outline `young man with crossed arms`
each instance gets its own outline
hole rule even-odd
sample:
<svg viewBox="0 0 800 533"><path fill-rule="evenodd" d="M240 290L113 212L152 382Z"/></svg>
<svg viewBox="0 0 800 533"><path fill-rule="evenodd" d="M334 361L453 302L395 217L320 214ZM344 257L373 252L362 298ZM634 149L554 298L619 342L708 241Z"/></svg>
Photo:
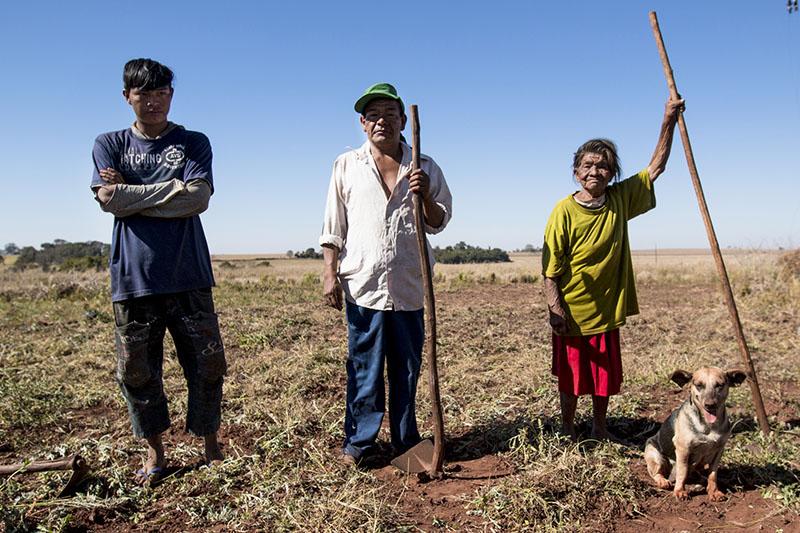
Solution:
<svg viewBox="0 0 800 533"><path fill-rule="evenodd" d="M226 372L226 362L211 292L214 282L210 257L199 215L206 210L213 190L211 146L205 134L188 130L167 120L174 91L172 70L151 59L134 59L125 64L123 95L137 117L132 127L98 136L93 149L94 169L91 188L102 210L114 215L110 266L113 304L116 326L117 379L127 404L134 435L146 439L148 449L143 468L136 473L137 483L151 485L163 476L166 460L161 435L171 425L162 381L163 341L166 330L172 336L188 387L187 431L203 438L207 465L224 459L216 437L220 424L223 377Z"/></svg>

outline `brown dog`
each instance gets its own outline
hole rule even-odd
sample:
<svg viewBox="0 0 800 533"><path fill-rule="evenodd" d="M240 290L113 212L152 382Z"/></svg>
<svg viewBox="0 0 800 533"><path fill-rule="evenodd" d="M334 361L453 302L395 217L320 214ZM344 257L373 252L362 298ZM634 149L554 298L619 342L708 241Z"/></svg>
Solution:
<svg viewBox="0 0 800 533"><path fill-rule="evenodd" d="M737 369L726 372L716 367L702 367L693 374L683 370L675 370L670 379L681 387L691 381L689 397L680 407L676 409L662 425L658 433L647 440L644 455L649 473L659 488L668 489L672 483L668 480L674 463L675 482L673 491L676 498L684 500L690 498L685 486L690 471L706 470L708 474L707 493L710 500L719 502L724 496L717 486L717 471L724 446L731 434L731 424L727 416L725 403L730 386L739 386L746 378L745 372Z"/></svg>

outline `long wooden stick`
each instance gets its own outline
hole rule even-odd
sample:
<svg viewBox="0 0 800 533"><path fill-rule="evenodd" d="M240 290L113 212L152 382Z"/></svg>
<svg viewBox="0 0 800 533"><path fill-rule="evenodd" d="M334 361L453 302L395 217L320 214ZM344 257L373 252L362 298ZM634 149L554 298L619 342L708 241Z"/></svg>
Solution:
<svg viewBox="0 0 800 533"><path fill-rule="evenodd" d="M708 238L722 284L725 300L734 328L743 361L747 368L752 396L760 429L765 435L769 434L770 430L755 370L745 338L729 279L709 212L695 162L683 114L678 115L678 124L690 173L696 194L698 203L705 226ZM650 22L664 70L670 93L673 99L678 99L679 97L672 70L663 40L655 11L650 11L649 16Z"/></svg>
<svg viewBox="0 0 800 533"><path fill-rule="evenodd" d="M444 458L444 426L439 387L436 348L436 325L434 292L423 216L422 199L420 194L414 194L413 199L415 215L416 228L424 291L424 311L426 336L425 341L425 351L427 355L429 374L429 383L434 430L434 443L433 456L428 472L431 477L438 477L442 475ZM412 132L412 170L420 169L420 130L417 105L410 105Z"/></svg>

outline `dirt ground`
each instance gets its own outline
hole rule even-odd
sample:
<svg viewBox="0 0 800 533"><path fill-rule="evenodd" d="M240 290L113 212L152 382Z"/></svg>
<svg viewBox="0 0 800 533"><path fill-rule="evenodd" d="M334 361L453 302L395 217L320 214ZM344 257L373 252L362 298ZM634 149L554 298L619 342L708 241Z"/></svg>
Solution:
<svg viewBox="0 0 800 533"><path fill-rule="evenodd" d="M258 530L375 531L800 531L800 397L797 287L776 286L774 273L741 263L732 275L773 433L768 439L759 435L747 386L732 390L728 404L735 426L719 474L726 501L709 502L700 484L688 503L652 486L641 455L644 442L687 394L666 379L672 370L708 364L739 366L739 356L713 273L705 263L688 274L682 266L638 266L640 313L623 330L625 381L622 395L613 399L609 412L610 429L631 443L629 447L585 441L575 445L557 437L558 403L554 382L549 373L549 335L538 283L509 268L504 279L494 280L478 269L468 275L447 269L437 282L440 357L447 440L445 474L441 481L403 474L389 465L388 427L381 434L381 453L372 468L357 472L336 462L343 415L345 330L341 315L318 305L319 282L306 274L293 281L274 280L253 269L218 273L217 303L231 369L226 385L225 422L220 435L228 460L216 470L202 466L197 440L181 431L185 393L179 368L168 354L165 373L174 425L165 436L170 452L169 477L151 491L134 487L129 476L140 462L141 444L130 437L125 408L114 385L110 358L113 348L103 279L85 279L66 295L59 279L1 288L0 399L0 463L81 452L94 470L74 499L55 499L65 474L18 476L0 481L0 531L48 529L55 531L254 531ZM421 430L430 435L427 381L422 378L418 406ZM591 410L584 400L579 407L579 431L587 435Z"/></svg>
<svg viewBox="0 0 800 533"><path fill-rule="evenodd" d="M715 530L800 532L800 520L796 514L763 497L760 488L744 481L743 486L730 490L724 502L712 502L706 499L704 485L694 484L691 501L679 502L669 492L653 490L653 494L626 510L631 516L620 516L616 523L590 524L589 529L629 533L645 531L704 531ZM422 530L436 530L429 525L441 519L455 530L481 529L482 522L463 514L463 501L479 488L492 485L496 480L515 473L515 467L495 454L474 459L447 463L448 473L442 481L420 482L413 476L402 475L390 466L376 470L376 476L391 483L400 497L399 501L403 514L409 517L414 526ZM643 435L640 424L617 425L612 427L616 434L643 448L644 439L657 431L657 421L662 421L685 399L686 393L677 388L671 389L654 389L644 395L637 413L653 427ZM536 306L528 287L481 287L475 290L445 294L440 299L440 305L446 308L468 306L470 302L490 301L505 302L509 309L527 305ZM796 382L779 382L767 384L766 409L769 417L794 430L800 429L800 388ZM630 467L643 484L652 484L643 460L638 457L630 461ZM719 475L721 486L742 483L743 472L732 472L723 466ZM670 305L673 297L649 286L649 305ZM517 324L510 324L510 329L529 327L528 321L524 320ZM732 409L732 415L746 416L743 409ZM799 456L793 474L798 476Z"/></svg>

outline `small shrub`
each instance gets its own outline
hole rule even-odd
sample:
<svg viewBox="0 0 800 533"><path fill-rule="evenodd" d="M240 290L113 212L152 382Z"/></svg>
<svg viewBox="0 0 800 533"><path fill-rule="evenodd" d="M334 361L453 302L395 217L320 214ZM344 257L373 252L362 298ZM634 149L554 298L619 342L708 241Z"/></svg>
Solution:
<svg viewBox="0 0 800 533"><path fill-rule="evenodd" d="M301 285L306 286L315 286L320 284L319 275L314 273L309 272L304 275L300 282Z"/></svg>
<svg viewBox="0 0 800 533"><path fill-rule="evenodd" d="M77 272L81 272L92 269L100 271L107 265L107 258L100 256L82 256L78 257L72 257L68 258L58 266L58 271Z"/></svg>

